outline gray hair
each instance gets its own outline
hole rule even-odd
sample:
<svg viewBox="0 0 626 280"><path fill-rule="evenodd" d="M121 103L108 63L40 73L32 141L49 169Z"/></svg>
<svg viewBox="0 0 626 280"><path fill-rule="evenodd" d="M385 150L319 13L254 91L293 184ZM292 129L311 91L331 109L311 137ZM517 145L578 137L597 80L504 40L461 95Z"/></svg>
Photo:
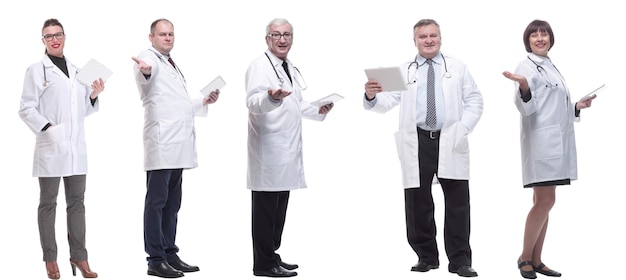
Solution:
<svg viewBox="0 0 626 280"><path fill-rule="evenodd" d="M271 26L279 26L285 24L290 24L288 25L292 28L291 29L293 33L293 27L290 22L283 18L276 18L271 21L270 21L266 27L266 35L269 35L270 30Z"/></svg>
<svg viewBox="0 0 626 280"><path fill-rule="evenodd" d="M435 20L431 19L421 19L414 25L414 29L424 26L433 24L439 28L441 27L439 25Z"/></svg>

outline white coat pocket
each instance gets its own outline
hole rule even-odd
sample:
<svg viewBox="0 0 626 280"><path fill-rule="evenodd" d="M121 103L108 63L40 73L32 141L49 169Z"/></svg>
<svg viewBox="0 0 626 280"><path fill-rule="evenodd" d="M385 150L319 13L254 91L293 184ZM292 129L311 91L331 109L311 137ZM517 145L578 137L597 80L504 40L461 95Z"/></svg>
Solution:
<svg viewBox="0 0 626 280"><path fill-rule="evenodd" d="M259 156L261 161L263 165L270 166L277 166L285 164L293 158L294 154L289 152L290 143L289 142L289 137L290 133L286 131L262 135L261 138L261 153Z"/></svg>
<svg viewBox="0 0 626 280"><path fill-rule="evenodd" d="M469 131L462 122L457 122L455 126L455 133L454 152L458 153L459 154L465 154L469 153L469 143L468 139Z"/></svg>
<svg viewBox="0 0 626 280"><path fill-rule="evenodd" d="M181 143L188 139L193 129L193 123L189 121L183 120L184 121L164 122L159 123L159 137L158 142L161 144L174 144Z"/></svg>
<svg viewBox="0 0 626 280"><path fill-rule="evenodd" d="M55 125L52 125L44 131L39 132L36 136L36 145L40 155L49 157L50 156L58 156L67 154L68 150L68 146L66 134L66 126L63 124L59 124Z"/></svg>
<svg viewBox="0 0 626 280"><path fill-rule="evenodd" d="M562 157L563 153L563 144L561 130L559 125L557 124L536 129L532 131L530 136L531 138L532 156L534 160L542 160L553 159Z"/></svg>

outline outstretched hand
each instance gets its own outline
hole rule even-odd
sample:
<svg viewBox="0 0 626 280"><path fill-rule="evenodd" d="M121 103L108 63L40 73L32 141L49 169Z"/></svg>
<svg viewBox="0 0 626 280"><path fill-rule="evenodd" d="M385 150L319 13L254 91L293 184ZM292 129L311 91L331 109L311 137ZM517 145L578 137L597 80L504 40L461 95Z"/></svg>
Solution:
<svg viewBox="0 0 626 280"><path fill-rule="evenodd" d="M507 78L516 82L520 83L526 83L527 85L527 81L525 77L521 75L512 73L508 71L504 71L502 74Z"/></svg>
<svg viewBox="0 0 626 280"><path fill-rule="evenodd" d="M152 66L148 64L136 57L132 57L132 60L136 63L138 68L142 74L147 75L151 75L151 70Z"/></svg>
<svg viewBox="0 0 626 280"><path fill-rule="evenodd" d="M516 82L519 84L519 88L523 95L528 93L530 88L529 87L527 79L524 76L517 74L512 73L508 71L504 71L502 74L507 78Z"/></svg>
<svg viewBox="0 0 626 280"><path fill-rule="evenodd" d="M268 90L268 95L269 93L270 97L276 100L280 100L290 95L291 93L290 91L286 91L281 88L275 90L271 89Z"/></svg>

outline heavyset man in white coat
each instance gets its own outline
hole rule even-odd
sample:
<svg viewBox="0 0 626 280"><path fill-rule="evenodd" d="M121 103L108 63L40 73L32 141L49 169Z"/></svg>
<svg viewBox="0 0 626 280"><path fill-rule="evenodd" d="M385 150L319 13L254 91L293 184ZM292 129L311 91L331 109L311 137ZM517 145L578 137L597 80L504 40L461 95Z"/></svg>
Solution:
<svg viewBox="0 0 626 280"><path fill-rule="evenodd" d="M182 176L183 170L197 167L194 117L207 115L208 105L217 101L219 90L213 91L207 98L191 99L187 91L185 78L179 68L169 56L174 44L174 28L171 22L165 19L158 19L152 23L149 38L153 46L132 59L136 62L134 73L145 111L144 118L144 168L147 173L147 188L144 212L144 240L148 263L148 275L169 278L183 277L185 272L199 271L198 267L187 264L178 257L179 248L175 244L176 237L177 215L181 205L182 193Z"/></svg>
<svg viewBox="0 0 626 280"><path fill-rule="evenodd" d="M85 117L99 110L98 96L104 89L104 82L101 78L88 85L83 85L76 78L79 69L64 56L65 36L63 25L56 19L47 19L42 30L42 42L46 47L45 56L38 62L31 65L26 72L20 104L19 115L36 137L32 175L39 178L40 196L38 210L38 222L41 245L49 279L60 279L60 274L57 263L57 247L55 235L55 224L58 190L62 178L64 183L67 208L67 233L70 251L70 262L74 270L77 266L86 278L94 278L98 275L89 268L86 244L86 228L84 198L86 187L86 176L88 168L84 123Z"/></svg>
<svg viewBox="0 0 626 280"><path fill-rule="evenodd" d="M400 113L399 129L395 136L398 153L400 159L405 193L405 211L408 242L419 257L419 262L410 270L425 272L439 267L439 255L436 240L436 229L434 217L434 205L431 190L432 180L438 180L442 187L445 199L445 217L444 232L445 248L449 261L448 270L461 276L468 277L478 276L472 267L471 250L469 243L470 227L469 178L469 156L468 134L473 130L480 118L483 108L482 95L464 63L459 60L440 53L441 35L438 23L433 20L425 19L418 22L414 27L414 41L419 53L413 61L402 66L409 70L405 79L409 83L407 91L387 92L377 80L370 80L365 85L364 108L383 114L400 104ZM429 63L433 66L434 86L433 94L436 106L436 122L430 126L426 124L427 106L427 75Z"/></svg>
<svg viewBox="0 0 626 280"><path fill-rule="evenodd" d="M306 187L303 167L302 152L301 123L303 117L321 121L332 108L333 103L320 107L313 106L303 99L302 92L305 88L299 72L287 58L293 39L293 30L291 25L286 19L273 19L266 28L266 42L269 49L250 64L247 70L245 80L247 94L246 101L249 110L248 133L248 161L247 186L252 192L252 232L254 260L253 274L257 276L280 277L290 277L298 274L294 271L298 265L283 262L276 251L280 246L289 197L289 191Z"/></svg>

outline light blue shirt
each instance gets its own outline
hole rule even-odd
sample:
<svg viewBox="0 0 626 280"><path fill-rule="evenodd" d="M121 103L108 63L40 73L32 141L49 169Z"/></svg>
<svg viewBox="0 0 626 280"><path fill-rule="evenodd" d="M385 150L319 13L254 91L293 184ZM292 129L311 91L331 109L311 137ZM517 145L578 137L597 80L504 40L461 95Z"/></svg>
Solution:
<svg viewBox="0 0 626 280"><path fill-rule="evenodd" d="M426 59L418 54L417 59L417 65L419 65L417 72L417 103L416 101L417 110L416 123L417 127L427 130L441 130L445 116L445 109L442 85L442 78L445 73L444 61L441 54L439 54L432 58L435 76L435 90L436 116L437 122L435 128L428 127L425 122L427 110L427 74L429 65L426 63Z"/></svg>

